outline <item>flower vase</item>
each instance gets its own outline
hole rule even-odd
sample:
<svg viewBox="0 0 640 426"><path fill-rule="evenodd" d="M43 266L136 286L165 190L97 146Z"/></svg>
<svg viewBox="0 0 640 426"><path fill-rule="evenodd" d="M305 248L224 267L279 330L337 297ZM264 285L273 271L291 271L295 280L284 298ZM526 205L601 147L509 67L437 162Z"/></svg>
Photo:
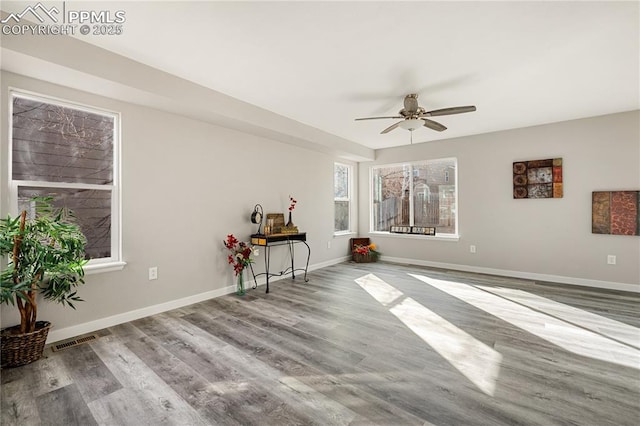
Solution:
<svg viewBox="0 0 640 426"><path fill-rule="evenodd" d="M289 211L289 216L288 221L286 225L287 228L291 228L295 226L292 221L292 213L293 212Z"/></svg>
<svg viewBox="0 0 640 426"><path fill-rule="evenodd" d="M236 295L240 296L244 296L246 293L244 281L244 276L243 271L239 271L241 272L237 275L237 282Z"/></svg>

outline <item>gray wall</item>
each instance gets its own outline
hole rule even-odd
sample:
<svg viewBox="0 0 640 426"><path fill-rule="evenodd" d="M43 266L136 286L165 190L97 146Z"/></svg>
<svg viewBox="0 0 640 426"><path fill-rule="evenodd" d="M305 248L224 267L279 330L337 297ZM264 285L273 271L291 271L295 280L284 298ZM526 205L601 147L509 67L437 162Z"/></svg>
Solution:
<svg viewBox="0 0 640 426"><path fill-rule="evenodd" d="M69 333L84 331L82 324L93 322L87 329L106 324L102 319L111 318L111 322L132 317L119 315L138 310L138 314L148 313L145 308L203 294L223 294L225 287L235 284L231 268L226 262L226 253L222 241L229 232L245 239L258 228L249 221L254 204L261 203L266 213L285 213L289 204L289 193L299 200L292 219L300 229L307 232L312 252L311 263L316 266L334 262L347 254L348 237L333 238L333 164L337 159L324 154L153 109L94 95L11 73L2 72L2 105L8 105L8 86L115 111L122 112L122 213L123 257L128 265L121 271L89 275L79 294L86 302L77 304L77 312L51 303L41 304L39 318L53 321L56 331L75 326ZM0 151L2 200L1 213L7 215L7 169L8 139L6 109L2 110L2 143ZM17 309L2 305L2 324L8 326L18 322ZM274 249L273 270L285 266L284 248ZM148 281L148 268L152 266L158 266L159 280ZM257 259L257 272L263 269L263 252Z"/></svg>
<svg viewBox="0 0 640 426"><path fill-rule="evenodd" d="M289 193L299 200L293 221L309 234L313 265L322 266L345 258L349 236L333 238L333 163L339 158L274 140L232 130L172 113L104 97L7 72L2 73L0 172L0 214L7 214L7 92L9 86L122 112L122 200L123 256L128 265L121 271L90 275L78 294L86 300L75 311L51 304L42 304L39 317L54 322L53 339L64 338L202 298L225 293L234 282L221 241L229 233L247 237L256 228L247 221L254 204L260 202L267 212L286 212ZM636 237L593 235L590 231L591 190L640 189L640 153L638 128L640 113L634 112L377 151L376 162L359 164L359 234L367 235L369 228L369 165L453 156L458 158L460 238L458 242L373 236L386 258L501 273L530 274L571 282L613 287L616 283L637 289L639 280L640 239ZM565 197L559 200L513 200L511 196L511 164L514 160L564 157ZM2 325L18 323L16 310L2 305ZM159 280L148 282L147 271L150 266L159 267ZM606 265L606 254L616 254L618 266ZM275 258L275 267L284 266L284 257ZM479 251L473 255L469 253L469 244L475 244Z"/></svg>
<svg viewBox="0 0 640 426"><path fill-rule="evenodd" d="M445 157L457 157L459 173L459 228L460 240L456 242L411 238L393 237L371 234L371 238L378 243L384 256L388 259L449 267L457 265L464 269L550 279L571 283L640 291L640 237L591 234L591 192L598 190L640 190L640 111L635 111L598 117L388 149L377 150L375 162L360 163L359 184L361 197L359 203L359 230L362 235L369 233L369 173L371 165ZM512 199L512 165L513 161L552 158L563 157L564 197L560 199L516 200ZM617 265L607 265L607 254L617 255ZM468 247L473 244L477 246L477 254L471 254Z"/></svg>

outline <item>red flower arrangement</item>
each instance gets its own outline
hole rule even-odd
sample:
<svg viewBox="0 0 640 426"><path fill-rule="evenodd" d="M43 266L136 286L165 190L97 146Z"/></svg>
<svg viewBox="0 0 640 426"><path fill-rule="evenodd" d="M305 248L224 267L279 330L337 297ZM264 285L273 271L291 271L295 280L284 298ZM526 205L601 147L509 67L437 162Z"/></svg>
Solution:
<svg viewBox="0 0 640 426"><path fill-rule="evenodd" d="M293 197L289 196L290 200L290 205L288 209L289 211L293 211L295 208L297 201Z"/></svg>
<svg viewBox="0 0 640 426"><path fill-rule="evenodd" d="M356 262L376 262L380 256L380 252L376 251L377 247L376 244L372 243L368 245L355 245L352 252L353 257Z"/></svg>
<svg viewBox="0 0 640 426"><path fill-rule="evenodd" d="M376 250L377 246L373 243L372 243L368 245L356 245L354 248L353 252L356 253L360 254L367 255L371 253L378 253Z"/></svg>
<svg viewBox="0 0 640 426"><path fill-rule="evenodd" d="M251 254L258 255L257 249L247 243L239 241L233 234L229 234L223 244L232 253L227 256L228 263L232 265L236 276L242 273L243 269L251 263L253 263L253 259L251 259Z"/></svg>

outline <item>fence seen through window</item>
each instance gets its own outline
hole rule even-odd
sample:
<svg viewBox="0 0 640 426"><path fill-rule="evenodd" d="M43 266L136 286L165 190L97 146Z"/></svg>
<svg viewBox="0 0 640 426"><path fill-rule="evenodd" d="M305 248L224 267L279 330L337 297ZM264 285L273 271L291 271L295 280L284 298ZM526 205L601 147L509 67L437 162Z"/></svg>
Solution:
<svg viewBox="0 0 640 426"><path fill-rule="evenodd" d="M436 227L438 234L457 234L457 216L456 211L457 205L456 172L457 162L455 158L449 158L402 164L377 166L372 169L372 231L389 231L391 226L413 226Z"/></svg>
<svg viewBox="0 0 640 426"><path fill-rule="evenodd" d="M14 93L12 97L11 143L12 161L11 181L17 190L17 203L19 210L30 209L30 199L36 196L51 196L55 206L66 206L76 214L77 221L88 240L86 248L87 258L94 259L112 258L114 245L113 236L113 216L116 185L114 156L117 120L117 115L105 113L33 96Z"/></svg>
<svg viewBox="0 0 640 426"><path fill-rule="evenodd" d="M351 189L351 166L337 163L334 166L334 232L338 233L350 231Z"/></svg>

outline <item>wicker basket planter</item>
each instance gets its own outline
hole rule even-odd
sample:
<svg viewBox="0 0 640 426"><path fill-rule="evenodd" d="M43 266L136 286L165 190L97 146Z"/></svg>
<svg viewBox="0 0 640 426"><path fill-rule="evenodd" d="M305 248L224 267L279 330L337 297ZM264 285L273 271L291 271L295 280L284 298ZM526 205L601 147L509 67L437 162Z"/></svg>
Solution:
<svg viewBox="0 0 640 426"><path fill-rule="evenodd" d="M353 261L357 263L367 263L376 262L378 259L378 255L373 253L365 254L355 253L355 251L352 255Z"/></svg>
<svg viewBox="0 0 640 426"><path fill-rule="evenodd" d="M45 321L36 321L35 332L19 334L15 334L15 330L19 330L19 325L3 329L0 334L1 346L1 367L16 367L31 363L41 358L44 351L44 348L50 327L52 323Z"/></svg>
<svg viewBox="0 0 640 426"><path fill-rule="evenodd" d="M350 248L352 256L352 260L357 263L370 263L375 262L378 260L380 253L376 251L370 251L367 253L359 253L355 250L361 246L370 246L370 238L350 238Z"/></svg>

